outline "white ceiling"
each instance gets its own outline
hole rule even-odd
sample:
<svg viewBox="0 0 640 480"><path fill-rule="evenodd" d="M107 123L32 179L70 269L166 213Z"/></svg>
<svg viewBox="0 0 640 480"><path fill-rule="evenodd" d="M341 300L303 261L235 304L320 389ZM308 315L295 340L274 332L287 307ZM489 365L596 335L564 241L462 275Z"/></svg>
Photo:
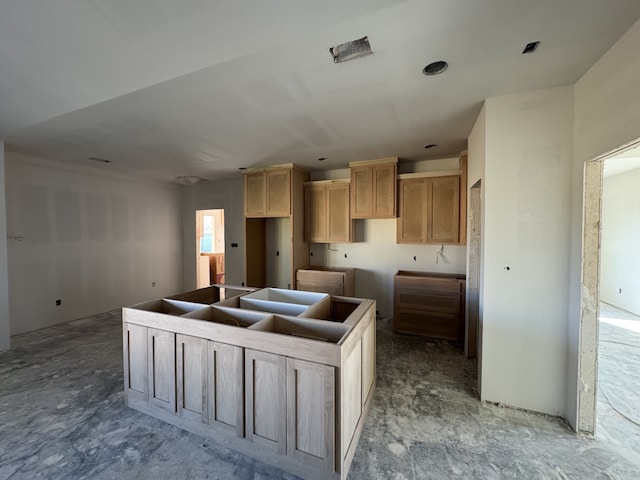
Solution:
<svg viewBox="0 0 640 480"><path fill-rule="evenodd" d="M255 0L251 1L223 0L0 0L0 135L9 150L172 182L179 175L197 175L211 180L237 173L237 168L293 162L309 168L342 169L350 161L392 156L415 160L455 156L466 147L466 139L485 97L573 83L640 17L639 0L322 0ZM374 54L351 62L334 65L327 48L368 35ZM450 66L441 76L425 77L420 71L429 62L444 59ZM527 55L520 54L527 42L540 40L538 52ZM88 161L88 156L109 159L114 163L102 164ZM428 151L423 146L433 143L439 147Z"/></svg>

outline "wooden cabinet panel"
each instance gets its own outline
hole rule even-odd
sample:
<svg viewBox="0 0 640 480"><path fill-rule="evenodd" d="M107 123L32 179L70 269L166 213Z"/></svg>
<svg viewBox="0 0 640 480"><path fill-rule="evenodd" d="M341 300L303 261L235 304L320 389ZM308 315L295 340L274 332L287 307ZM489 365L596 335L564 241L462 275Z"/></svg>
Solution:
<svg viewBox="0 0 640 480"><path fill-rule="evenodd" d="M321 186L305 185L304 190L305 226L305 238L307 242L314 243L320 243L326 240L327 220L327 189Z"/></svg>
<svg viewBox="0 0 640 480"><path fill-rule="evenodd" d="M187 335L176 334L176 374L177 410L178 415L200 422L206 422L208 414L206 406L207 402L206 369L207 363L207 340Z"/></svg>
<svg viewBox="0 0 640 480"><path fill-rule="evenodd" d="M344 358L343 365L343 371L341 379L342 399L341 412L342 416L341 431L342 450L345 455L351 450L351 443L355 436L356 428L363 410L362 393L362 341L360 338L353 348Z"/></svg>
<svg viewBox="0 0 640 480"><path fill-rule="evenodd" d="M148 374L149 404L174 413L176 412L176 374L175 370L176 366L175 349L175 333L149 328L147 337L148 361Z"/></svg>
<svg viewBox="0 0 640 480"><path fill-rule="evenodd" d="M301 290L327 293L332 295L351 296L355 296L355 269L351 268L342 268L320 267L309 266L297 271L297 289Z"/></svg>
<svg viewBox="0 0 640 480"><path fill-rule="evenodd" d="M457 341L461 342L464 337L464 316L465 284L464 275L446 274L434 274L418 272L398 272L394 278L394 313L393 328L394 332L414 334Z"/></svg>
<svg viewBox="0 0 640 480"><path fill-rule="evenodd" d="M426 217L427 201L427 194L426 179L422 178L400 180L399 184L400 194L400 213L397 223L397 243L425 243L427 238L427 221Z"/></svg>
<svg viewBox="0 0 640 480"><path fill-rule="evenodd" d="M243 351L241 347L209 341L207 347L208 351L207 370L208 408L208 420L211 425L235 432L239 437L244 435L243 392Z"/></svg>
<svg viewBox="0 0 640 480"><path fill-rule="evenodd" d="M460 176L442 176L428 179L427 243L458 243L459 239L460 215Z"/></svg>
<svg viewBox="0 0 640 480"><path fill-rule="evenodd" d="M291 358L287 358L287 454L294 457L303 463L330 471L334 470L334 457L335 413L335 368L328 366Z"/></svg>
<svg viewBox="0 0 640 480"><path fill-rule="evenodd" d="M330 243L346 243L351 242L351 236L352 232L351 223L351 219L349 211L349 183L343 183L341 184L331 184L327 186L327 241Z"/></svg>
<svg viewBox="0 0 640 480"><path fill-rule="evenodd" d="M369 324L369 325L363 334L362 339L362 405L364 406L373 392L373 388L375 383L376 347L375 320Z"/></svg>
<svg viewBox="0 0 640 480"><path fill-rule="evenodd" d="M372 213L372 217L377 218L392 218L396 216L396 178L397 166L395 162L391 164L377 165L373 167L372 177L373 181L372 194L373 192L372 205L373 209Z"/></svg>
<svg viewBox="0 0 640 480"><path fill-rule="evenodd" d="M247 173L243 175L244 207L245 216L250 217L261 217L266 215L266 192L265 171L255 172Z"/></svg>
<svg viewBox="0 0 640 480"><path fill-rule="evenodd" d="M286 454L286 357L254 350L245 349L245 388L246 398L245 416L246 422L245 433L248 440L281 454Z"/></svg>
<svg viewBox="0 0 640 480"><path fill-rule="evenodd" d="M307 182L304 187L305 211L305 238L308 243L346 243L351 242L352 234L352 223L349 212L350 197L349 192L349 183L344 181L321 181L317 182Z"/></svg>
<svg viewBox="0 0 640 480"><path fill-rule="evenodd" d="M351 199L351 218L367 218L371 216L372 210L372 198L373 194L372 169L367 166L362 167L351 167L351 182L352 186Z"/></svg>
<svg viewBox="0 0 640 480"><path fill-rule="evenodd" d="M291 215L291 169L281 169L279 170L267 170L266 175L266 196L267 200L266 211L266 216L271 217L281 217Z"/></svg>
<svg viewBox="0 0 640 480"><path fill-rule="evenodd" d="M396 198L397 158L384 159L364 162L354 162L350 163L351 173L351 217L355 219L366 218L392 218L396 216Z"/></svg>
<svg viewBox="0 0 640 480"><path fill-rule="evenodd" d="M140 326L135 324L123 323L123 331L124 371L124 376L125 386L124 390L127 401L139 400L144 402L148 401L147 351L147 327Z"/></svg>

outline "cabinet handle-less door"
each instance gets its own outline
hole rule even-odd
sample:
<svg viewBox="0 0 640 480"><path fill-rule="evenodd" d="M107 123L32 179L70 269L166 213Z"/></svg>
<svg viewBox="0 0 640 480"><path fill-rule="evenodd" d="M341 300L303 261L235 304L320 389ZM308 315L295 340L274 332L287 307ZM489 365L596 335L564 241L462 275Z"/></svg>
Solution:
<svg viewBox="0 0 640 480"><path fill-rule="evenodd" d="M329 471L333 471L335 462L334 442L335 434L335 368L328 366L291 358L287 358L287 454L306 464Z"/></svg>
<svg viewBox="0 0 640 480"><path fill-rule="evenodd" d="M207 340L201 338L185 335L177 334L176 338L177 404L177 414L187 419L206 424L208 414L206 406L207 392L206 378L207 368Z"/></svg>
<svg viewBox="0 0 640 480"><path fill-rule="evenodd" d="M176 409L175 341L175 333L149 328L148 331L148 369L149 401L150 405L175 413Z"/></svg>
<svg viewBox="0 0 640 480"><path fill-rule="evenodd" d="M245 414L246 420L245 433L248 440L281 454L286 454L286 357L254 350L245 349Z"/></svg>

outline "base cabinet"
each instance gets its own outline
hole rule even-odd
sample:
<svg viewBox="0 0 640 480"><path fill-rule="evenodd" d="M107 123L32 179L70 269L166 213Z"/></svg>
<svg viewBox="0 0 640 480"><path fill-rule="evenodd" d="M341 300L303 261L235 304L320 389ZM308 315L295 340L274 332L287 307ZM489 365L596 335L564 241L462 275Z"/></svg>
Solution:
<svg viewBox="0 0 640 480"><path fill-rule="evenodd" d="M193 311L191 303L174 304L167 300L147 302L123 309L123 350L125 401L127 405L149 415L230 447L305 479L346 479L373 396L375 381L375 301L273 289L265 289L264 299L276 313L284 305L312 297L318 299L305 310L310 316L329 311L321 317L272 313L239 307L244 298L234 297ZM349 305L342 316L332 317L336 312L328 304Z"/></svg>
<svg viewBox="0 0 640 480"><path fill-rule="evenodd" d="M393 331L397 333L406 333L450 340L460 342L464 341L464 323L465 275L399 271L394 278L394 308Z"/></svg>

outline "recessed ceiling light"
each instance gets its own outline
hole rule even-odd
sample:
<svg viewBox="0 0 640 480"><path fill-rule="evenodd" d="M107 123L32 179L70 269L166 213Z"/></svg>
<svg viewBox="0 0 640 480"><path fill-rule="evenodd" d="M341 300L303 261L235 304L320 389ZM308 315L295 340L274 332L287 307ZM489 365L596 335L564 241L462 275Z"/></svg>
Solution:
<svg viewBox="0 0 640 480"><path fill-rule="evenodd" d="M539 41L534 41L536 42L531 42L527 44L522 52L522 54L524 54L533 53L538 47L540 43Z"/></svg>
<svg viewBox="0 0 640 480"><path fill-rule="evenodd" d="M327 157L320 157L322 158L318 158L318 161L322 162L327 160Z"/></svg>
<svg viewBox="0 0 640 480"><path fill-rule="evenodd" d="M424 67L423 74L430 76L439 74L443 72L447 69L448 65L447 61L436 61L431 63Z"/></svg>
<svg viewBox="0 0 640 480"><path fill-rule="evenodd" d="M370 55L373 53L367 35L365 37L352 41L337 45L328 49L333 59L334 63L340 63Z"/></svg>
<svg viewBox="0 0 640 480"><path fill-rule="evenodd" d="M88 157L88 161L89 160L102 163L112 163L112 161L110 160L105 159L97 157Z"/></svg>
<svg viewBox="0 0 640 480"><path fill-rule="evenodd" d="M439 145L435 144L429 144L424 147L426 149L430 149L435 148Z"/></svg>
<svg viewBox="0 0 640 480"><path fill-rule="evenodd" d="M242 171L242 170L246 170L248 168L246 167L239 167L238 169Z"/></svg>

